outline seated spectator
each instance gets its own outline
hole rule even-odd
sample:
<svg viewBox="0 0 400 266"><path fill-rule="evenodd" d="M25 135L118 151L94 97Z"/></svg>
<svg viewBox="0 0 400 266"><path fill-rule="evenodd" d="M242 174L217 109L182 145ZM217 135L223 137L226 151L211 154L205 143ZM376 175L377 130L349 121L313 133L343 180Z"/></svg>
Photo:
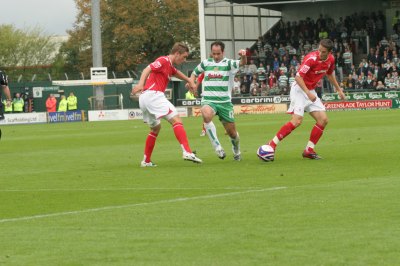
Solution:
<svg viewBox="0 0 400 266"><path fill-rule="evenodd" d="M237 97L240 96L241 92L241 84L239 78L240 77L235 76L233 84L233 88L232 91L233 97Z"/></svg>
<svg viewBox="0 0 400 266"><path fill-rule="evenodd" d="M261 81L260 88L260 95L263 96L267 96L269 92L269 88L266 82L266 80L262 80L264 81Z"/></svg>
<svg viewBox="0 0 400 266"><path fill-rule="evenodd" d="M385 89L385 85L381 82L383 81L378 81L377 83L376 90L379 91L384 91Z"/></svg>
<svg viewBox="0 0 400 266"><path fill-rule="evenodd" d="M259 84L258 84L256 79L253 79L253 80L250 86L250 95L253 96L259 96Z"/></svg>
<svg viewBox="0 0 400 266"><path fill-rule="evenodd" d="M250 85L251 83L246 74L244 77L243 75L243 79L241 83L241 92L242 96L244 94L249 94L250 90Z"/></svg>

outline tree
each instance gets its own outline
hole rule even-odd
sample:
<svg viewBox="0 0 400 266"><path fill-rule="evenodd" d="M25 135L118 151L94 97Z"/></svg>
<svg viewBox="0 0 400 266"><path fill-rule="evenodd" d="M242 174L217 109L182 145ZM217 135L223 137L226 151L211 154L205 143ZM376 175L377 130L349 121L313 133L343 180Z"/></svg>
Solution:
<svg viewBox="0 0 400 266"><path fill-rule="evenodd" d="M0 67L8 69L9 74L16 72L20 74L26 73L27 70L37 67L41 68L50 66L56 56L57 50L56 44L51 40L51 36L45 35L43 30L39 27L33 28L28 28L21 30L16 28L12 25L0 25Z"/></svg>
<svg viewBox="0 0 400 266"><path fill-rule="evenodd" d="M199 50L199 43L197 1L189 0L103 0L101 4L101 22L103 57L103 65L109 67L110 70L121 71L131 69L140 63L150 62L161 55L168 54L170 49L175 42L182 41L186 43L194 50ZM68 69L87 73L92 64L90 0L75 0L79 13L73 29L69 31L70 37L69 41L61 48L65 56Z"/></svg>

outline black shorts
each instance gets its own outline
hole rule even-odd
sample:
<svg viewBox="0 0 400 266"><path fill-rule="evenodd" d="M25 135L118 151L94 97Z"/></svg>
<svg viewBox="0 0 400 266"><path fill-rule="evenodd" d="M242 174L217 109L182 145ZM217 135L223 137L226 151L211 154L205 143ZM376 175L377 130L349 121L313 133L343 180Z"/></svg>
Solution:
<svg viewBox="0 0 400 266"><path fill-rule="evenodd" d="M0 71L0 85L8 86L8 79L6 73L2 71Z"/></svg>

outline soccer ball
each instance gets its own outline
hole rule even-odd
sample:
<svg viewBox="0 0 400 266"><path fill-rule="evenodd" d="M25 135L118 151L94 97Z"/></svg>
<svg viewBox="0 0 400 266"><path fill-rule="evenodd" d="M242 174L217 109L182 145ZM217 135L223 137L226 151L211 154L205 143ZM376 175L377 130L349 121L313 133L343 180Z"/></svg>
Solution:
<svg viewBox="0 0 400 266"><path fill-rule="evenodd" d="M262 160L266 162L274 161L275 152L273 148L269 145L263 145L259 147L257 151L257 156Z"/></svg>

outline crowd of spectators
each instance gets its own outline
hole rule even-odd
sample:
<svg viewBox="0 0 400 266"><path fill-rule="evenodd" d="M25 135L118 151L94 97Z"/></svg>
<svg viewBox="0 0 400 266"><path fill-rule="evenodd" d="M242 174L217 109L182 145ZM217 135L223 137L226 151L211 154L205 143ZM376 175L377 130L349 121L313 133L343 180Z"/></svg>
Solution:
<svg viewBox="0 0 400 266"><path fill-rule="evenodd" d="M320 15L316 22L310 18L300 21L286 22L282 20L265 35L260 37L253 47L248 49L248 64L240 69L234 83L233 96L250 96L287 95L296 73L305 55L318 48L319 39L332 38L334 45L333 52L336 62L336 73L338 82L348 91L396 90L400 89L400 60L398 56L400 40L400 16L398 11L392 21L393 32L392 36L386 36L385 25L386 19L382 11L368 13L355 13L344 18L340 17L336 20L327 16ZM318 85L326 92L332 92L329 82L325 80ZM371 48L367 51L366 36L369 36L369 43ZM355 62L355 55L361 55L361 61Z"/></svg>

